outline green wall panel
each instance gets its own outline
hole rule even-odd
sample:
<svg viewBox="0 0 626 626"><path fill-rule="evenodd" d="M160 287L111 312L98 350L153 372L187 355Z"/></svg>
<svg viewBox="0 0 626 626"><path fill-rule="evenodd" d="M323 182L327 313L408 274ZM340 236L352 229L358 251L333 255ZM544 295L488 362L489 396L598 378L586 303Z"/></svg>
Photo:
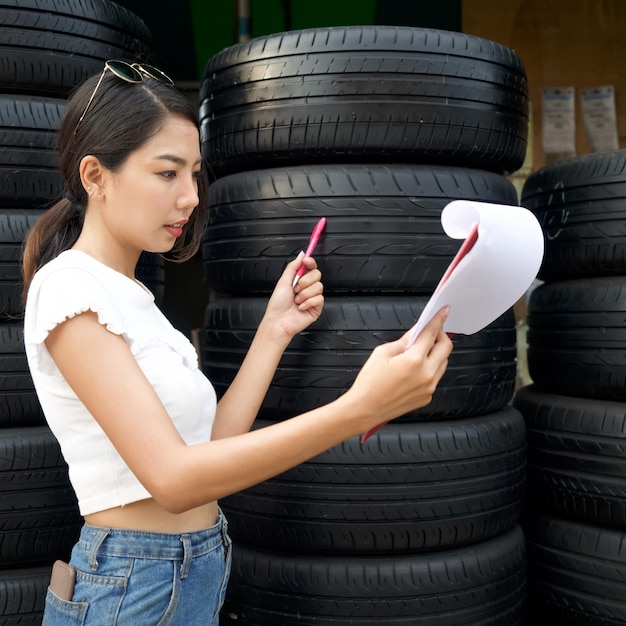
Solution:
<svg viewBox="0 0 626 626"><path fill-rule="evenodd" d="M377 0L304 0L290 0L290 26L281 0L251 0L252 24L252 36L256 37L286 30L331 26L371 24L375 23ZM224 48L237 42L237 27L235 19L236 0L191 0L192 17L198 73L200 77L209 58Z"/></svg>

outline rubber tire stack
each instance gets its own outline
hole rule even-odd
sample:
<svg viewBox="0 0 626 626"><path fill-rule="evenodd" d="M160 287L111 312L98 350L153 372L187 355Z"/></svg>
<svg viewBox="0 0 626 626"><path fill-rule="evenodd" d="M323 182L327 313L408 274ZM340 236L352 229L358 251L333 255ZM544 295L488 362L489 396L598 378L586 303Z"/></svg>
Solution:
<svg viewBox="0 0 626 626"><path fill-rule="evenodd" d="M108 0L0 0L0 133L3 147L0 154L0 623L7 625L40 625L51 566L56 558L67 559L82 522L59 446L45 423L30 377L24 351L21 294L21 246L27 231L37 219L62 193L62 180L56 169L55 135L69 92L87 76L101 71L105 60L110 58L145 59L150 57L151 37L144 23L132 13ZM155 277L156 269L151 267L147 275Z"/></svg>
<svg viewBox="0 0 626 626"><path fill-rule="evenodd" d="M522 204L534 212L545 230L546 255L538 277L546 281L531 293L528 318L528 365L533 384L519 391L514 402L527 421L529 445L529 487L530 503L528 521L529 586L534 624L566 624L574 626L626 625L626 458L626 245L626 150L587 155L540 169L528 178L522 193Z"/></svg>
<svg viewBox="0 0 626 626"><path fill-rule="evenodd" d="M200 91L202 149L215 177L210 189L210 222L202 245L205 279L213 293L203 325L202 365L221 396L234 376L261 319L268 296L286 264L302 249L319 217L329 220L314 255L323 273L327 304L320 319L292 341L279 365L254 427L262 427L329 402L348 389L371 350L382 342L395 339L413 325L460 244L447 238L440 225L440 211L452 199L467 199L516 206L517 192L504 175L522 165L527 139L527 87L522 62L512 51L487 40L456 33L415 28L373 26L309 29L261 37L223 50L207 62ZM511 406L516 376L515 319L511 310L485 330L470 337L457 337L447 373L431 405L388 425L363 445L354 438L275 478L223 500L235 544L231 582L221 620L225 625L272 626L350 624L522 625L525 618L525 544L518 524L525 489L526 437L522 415Z"/></svg>

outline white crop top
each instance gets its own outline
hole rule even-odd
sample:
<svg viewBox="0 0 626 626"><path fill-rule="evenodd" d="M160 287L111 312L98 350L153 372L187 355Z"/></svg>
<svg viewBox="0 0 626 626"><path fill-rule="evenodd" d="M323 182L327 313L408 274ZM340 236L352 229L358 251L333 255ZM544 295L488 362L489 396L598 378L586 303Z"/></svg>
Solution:
<svg viewBox="0 0 626 626"><path fill-rule="evenodd" d="M196 351L188 339L171 325L155 304L153 295L146 287L79 251L69 249L42 267L35 275L29 289L25 313L24 338L27 357L36 391L48 424L59 442L69 469L70 480L78 498L80 513L85 515L151 497L127 466L103 431L69 386L54 363L44 343L50 331L65 320L88 310L97 314L99 322L111 332L122 336L127 342L140 367L157 393L181 436L188 445L209 441L216 408L216 396L212 385L199 369Z"/></svg>

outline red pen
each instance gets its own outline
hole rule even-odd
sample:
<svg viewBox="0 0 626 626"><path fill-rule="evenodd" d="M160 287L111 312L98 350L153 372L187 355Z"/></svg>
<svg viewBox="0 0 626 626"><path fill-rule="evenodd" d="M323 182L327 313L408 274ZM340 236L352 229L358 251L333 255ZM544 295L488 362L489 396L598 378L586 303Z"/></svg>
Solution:
<svg viewBox="0 0 626 626"><path fill-rule="evenodd" d="M306 258L311 256L317 244L326 224L326 218L322 217L313 229L305 254ZM306 269L305 265L302 264L297 271L293 281L292 287L296 286L301 276L305 273Z"/></svg>

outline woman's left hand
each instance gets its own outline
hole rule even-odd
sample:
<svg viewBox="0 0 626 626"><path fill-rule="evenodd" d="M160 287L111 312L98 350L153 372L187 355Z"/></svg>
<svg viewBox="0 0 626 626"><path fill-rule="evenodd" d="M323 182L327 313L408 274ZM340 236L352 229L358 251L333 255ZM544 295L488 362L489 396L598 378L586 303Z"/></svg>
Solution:
<svg viewBox="0 0 626 626"><path fill-rule="evenodd" d="M320 316L324 305L323 286L321 279L321 273L314 258L306 257L302 251L298 257L287 265L271 296L265 313L264 322L272 323L290 339L306 328ZM305 265L306 271L300 278L294 289L292 285L296 272L301 264Z"/></svg>

